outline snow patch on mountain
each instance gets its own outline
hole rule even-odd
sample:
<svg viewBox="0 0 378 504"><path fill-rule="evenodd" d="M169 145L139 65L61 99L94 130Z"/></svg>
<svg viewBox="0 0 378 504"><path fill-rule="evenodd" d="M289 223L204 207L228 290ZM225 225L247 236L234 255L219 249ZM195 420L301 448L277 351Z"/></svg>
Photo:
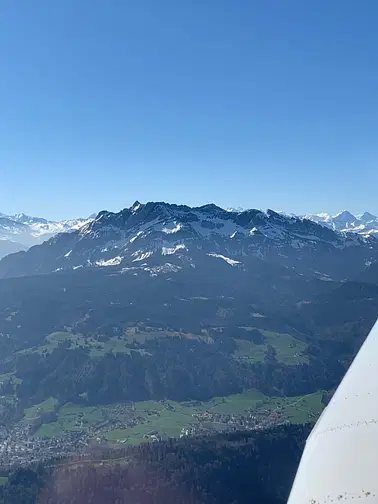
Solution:
<svg viewBox="0 0 378 504"><path fill-rule="evenodd" d="M116 266L120 264L122 261L123 257L118 256L108 260L102 260L96 261L95 265L102 267L112 266Z"/></svg>
<svg viewBox="0 0 378 504"><path fill-rule="evenodd" d="M240 206L236 207L229 207L225 209L228 212L240 213L244 211L244 208Z"/></svg>
<svg viewBox="0 0 378 504"><path fill-rule="evenodd" d="M150 272L151 274L156 276L157 274L162 273L175 273L181 270L182 268L183 267L174 264L168 263L166 263L163 265L152 267L145 267L144 270Z"/></svg>
<svg viewBox="0 0 378 504"><path fill-rule="evenodd" d="M137 238L143 234L143 231L139 231L137 234L130 239L130 243L134 243L134 242Z"/></svg>
<svg viewBox="0 0 378 504"><path fill-rule="evenodd" d="M181 230L182 226L180 223L173 223L175 224L174 227L171 228L167 227L163 227L162 232L166 233L167 234L173 234L178 232Z"/></svg>
<svg viewBox="0 0 378 504"><path fill-rule="evenodd" d="M223 255L214 253L208 253L207 255L212 257L219 258L223 260L232 266L236 266L234 265L240 264L240 261L234 260Z"/></svg>
<svg viewBox="0 0 378 504"><path fill-rule="evenodd" d="M174 254L179 250L187 250L185 245L183 244L179 244L173 247L162 247L162 255L170 255Z"/></svg>
<svg viewBox="0 0 378 504"><path fill-rule="evenodd" d="M143 252L139 251L131 255L133 256L137 255L136 256L134 260L131 262L135 262L142 261L148 258L153 255L153 252L151 251Z"/></svg>

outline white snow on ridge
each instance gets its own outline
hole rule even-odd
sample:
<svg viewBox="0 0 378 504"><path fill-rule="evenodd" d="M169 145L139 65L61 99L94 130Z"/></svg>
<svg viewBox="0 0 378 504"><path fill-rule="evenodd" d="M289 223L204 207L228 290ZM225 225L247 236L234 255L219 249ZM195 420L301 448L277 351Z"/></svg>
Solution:
<svg viewBox="0 0 378 504"><path fill-rule="evenodd" d="M146 259L152 255L154 253L150 251L143 253L142 252L140 256L140 251L138 251L131 255L136 256L134 255L138 256L131 262L143 261L142 260Z"/></svg>
<svg viewBox="0 0 378 504"><path fill-rule="evenodd" d="M90 219L77 219L57 222L53 222L41 223L40 222L30 223L28 225L31 231L31 235L37 237L47 234L51 235L59 233L77 230L93 221L91 217Z"/></svg>
<svg viewBox="0 0 378 504"><path fill-rule="evenodd" d="M182 267L180 266L169 263L166 263L163 265L152 267L145 267L144 270L150 272L151 276L155 276L159 273L175 273L182 269Z"/></svg>
<svg viewBox="0 0 378 504"><path fill-rule="evenodd" d="M228 212L240 213L246 210L242 207L238 206L239 207L229 207L224 209Z"/></svg>
<svg viewBox="0 0 378 504"><path fill-rule="evenodd" d="M165 227L162 228L162 232L166 233L167 234L172 234L177 232L181 230L182 226L180 223L175 223L175 226L173 228Z"/></svg>
<svg viewBox="0 0 378 504"><path fill-rule="evenodd" d="M345 232L353 232L365 236L372 232L374 233L378 228L378 218L374 215L368 212L365 212L356 216L346 210L344 210L334 215L323 213L318 214L306 215L303 217L330 228L336 231Z"/></svg>
<svg viewBox="0 0 378 504"><path fill-rule="evenodd" d="M234 260L220 254L213 253L209 253L206 255L213 257L222 259L229 264L233 266L240 264L240 261Z"/></svg>
<svg viewBox="0 0 378 504"><path fill-rule="evenodd" d="M140 205L142 204L138 203L132 206L132 212L134 213L142 206Z"/></svg>
<svg viewBox="0 0 378 504"><path fill-rule="evenodd" d="M178 251L179 250L187 250L184 244L179 244L174 247L162 247L162 255L171 255Z"/></svg>
<svg viewBox="0 0 378 504"><path fill-rule="evenodd" d="M135 236L130 239L130 243L133 243L143 232L144 231L139 231Z"/></svg>
<svg viewBox="0 0 378 504"><path fill-rule="evenodd" d="M123 257L118 256L108 260L100 260L95 263L98 266L104 267L111 266L115 266L120 264L123 258Z"/></svg>
<svg viewBox="0 0 378 504"><path fill-rule="evenodd" d="M326 213L319 213L317 214L305 215L304 218L311 220L318 223L323 223L321 222L327 223L331 221L332 220L332 216L330 214Z"/></svg>

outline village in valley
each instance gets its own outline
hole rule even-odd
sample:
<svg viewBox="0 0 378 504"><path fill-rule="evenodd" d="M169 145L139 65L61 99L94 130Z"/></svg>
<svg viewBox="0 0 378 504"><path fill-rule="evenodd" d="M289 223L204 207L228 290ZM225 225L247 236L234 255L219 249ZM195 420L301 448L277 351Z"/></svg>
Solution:
<svg viewBox="0 0 378 504"><path fill-rule="evenodd" d="M101 406L87 406L68 403L61 405L53 398L24 411L24 416L8 429L3 426L0 430L0 466L7 467L54 459L68 459L79 456L84 457L96 447L117 447L127 444L137 444L145 442L154 442L187 436L208 435L218 432L241 430L260 430L289 422L304 423L317 417L323 408L321 392L295 398L267 398L255 390L250 390L245 393L221 398L214 398L207 402L189 401L180 403L168 400L135 402Z"/></svg>

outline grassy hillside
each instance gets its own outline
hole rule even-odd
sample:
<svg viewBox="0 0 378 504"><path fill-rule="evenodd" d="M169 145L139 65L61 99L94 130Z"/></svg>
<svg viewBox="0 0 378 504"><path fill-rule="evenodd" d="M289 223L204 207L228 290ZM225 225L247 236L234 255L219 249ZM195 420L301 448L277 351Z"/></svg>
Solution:
<svg viewBox="0 0 378 504"><path fill-rule="evenodd" d="M235 394L225 397L215 397L208 401L140 401L126 405L110 405L106 407L92 407L67 403L58 410L56 421L43 424L34 434L43 437L52 437L64 432L88 430L95 437L102 437L111 443L122 443L135 444L149 439L151 435L157 434L162 437L178 437L192 433L209 432L224 430L233 426L252 425L252 419L256 427L285 422L304 423L314 420L320 413L324 407L321 401L322 393L320 392L303 396L286 398L265 396L254 389L241 394ZM52 399L25 411L25 419L29 418L32 412L45 410L56 402ZM131 427L111 428L120 420L121 416L131 424Z"/></svg>

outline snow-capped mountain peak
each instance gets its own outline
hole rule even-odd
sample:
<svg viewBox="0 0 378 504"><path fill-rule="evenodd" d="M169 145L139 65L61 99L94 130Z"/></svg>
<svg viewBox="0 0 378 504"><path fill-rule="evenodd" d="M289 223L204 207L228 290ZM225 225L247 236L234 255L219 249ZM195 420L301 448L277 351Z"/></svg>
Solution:
<svg viewBox="0 0 378 504"><path fill-rule="evenodd" d="M137 211L143 206L137 199L131 207L130 206L130 211L133 213L137 212Z"/></svg>
<svg viewBox="0 0 378 504"><path fill-rule="evenodd" d="M377 220L377 216L374 215L367 211L362 214L360 214L357 216L360 221L367 223L372 222Z"/></svg>
<svg viewBox="0 0 378 504"><path fill-rule="evenodd" d="M19 213L19 214L10 215L9 218L17 222L19 222L26 225L31 224L39 223L46 224L48 223L48 220L43 218L35 217L30 216L23 213Z"/></svg>
<svg viewBox="0 0 378 504"><path fill-rule="evenodd" d="M356 232L363 235L366 235L378 233L378 217L368 212L365 212L356 216L347 210L344 210L334 215L331 215L327 213L323 213L308 215L305 216L305 218L326 226L337 231L350 232Z"/></svg>
<svg viewBox="0 0 378 504"><path fill-rule="evenodd" d="M81 218L61 221L50 221L44 218L30 216L22 213L12 215L0 214L0 258L10 253L28 249L31 246L39 244L55 235L55 234L79 229L80 227L93 220L93 216L85 219Z"/></svg>
<svg viewBox="0 0 378 504"><path fill-rule="evenodd" d="M347 223L355 222L357 219L354 215L347 210L343 210L335 215L334 217L333 215L333 221L335 221L343 223Z"/></svg>
<svg viewBox="0 0 378 504"><path fill-rule="evenodd" d="M317 223L327 223L331 221L332 220L332 216L330 214L326 213L319 213L315 214L304 215L305 218Z"/></svg>
<svg viewBox="0 0 378 504"><path fill-rule="evenodd" d="M151 275L170 274L197 268L231 268L238 270L261 267L264 262L282 267L289 272L294 270L301 274L309 274L322 279L335 274L342 278L345 273L343 260L351 269L372 259L378 248L378 241L371 237L360 236L356 233L338 233L324 224L320 225L307 219L286 215L270 210L264 211L252 209L241 212L230 212L212 204L195 207L157 202L137 203L118 212L101 211L96 217L79 228L68 233L58 234L48 241L24 254L5 258L0 262L0 276L7 276L104 268L120 274L130 272L135 275L147 273Z"/></svg>
<svg viewBox="0 0 378 504"><path fill-rule="evenodd" d="M230 207L226 208L226 211L240 213L244 211L245 209L243 207L239 206L237 207Z"/></svg>

